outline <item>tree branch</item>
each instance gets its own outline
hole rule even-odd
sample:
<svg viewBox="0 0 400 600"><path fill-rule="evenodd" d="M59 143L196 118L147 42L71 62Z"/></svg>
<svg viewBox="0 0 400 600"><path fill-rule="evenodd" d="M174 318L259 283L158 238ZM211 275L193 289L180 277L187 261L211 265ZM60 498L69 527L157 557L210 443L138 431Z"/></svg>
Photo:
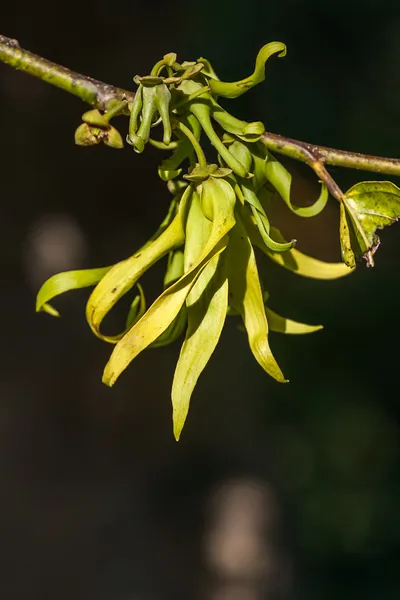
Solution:
<svg viewBox="0 0 400 600"><path fill-rule="evenodd" d="M87 103L102 110L109 110L118 102L125 100L132 101L134 97L134 92L118 88L75 72L34 54L21 48L16 40L0 35L0 61L27 73L77 96ZM267 131L261 139L265 146L270 150L308 164L322 181L326 184L331 194L341 202L344 195L326 169L325 165L339 166L390 175L400 175L400 159L380 157L335 149L311 144L278 135Z"/></svg>
<svg viewBox="0 0 400 600"><path fill-rule="evenodd" d="M87 103L102 110L108 110L117 102L124 100L133 100L135 92L130 92L77 73L41 57L21 48L17 40L0 35L0 60L14 68L25 72L77 96Z"/></svg>
<svg viewBox="0 0 400 600"><path fill-rule="evenodd" d="M312 162L319 162L325 164L391 175L400 175L400 159L388 158L335 149L323 146L315 145L285 137L274 133L266 132L262 137L261 141L265 144L268 149L306 163L312 166Z"/></svg>

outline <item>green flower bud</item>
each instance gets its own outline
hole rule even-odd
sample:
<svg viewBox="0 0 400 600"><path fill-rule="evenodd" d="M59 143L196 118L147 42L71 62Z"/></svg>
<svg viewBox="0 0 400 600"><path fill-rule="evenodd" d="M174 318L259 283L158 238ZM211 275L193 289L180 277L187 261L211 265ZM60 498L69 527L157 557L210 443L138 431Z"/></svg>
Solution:
<svg viewBox="0 0 400 600"><path fill-rule="evenodd" d="M103 132L100 129L89 126L87 123L83 123L75 130L75 144L82 146L91 146L99 144L101 140Z"/></svg>
<svg viewBox="0 0 400 600"><path fill-rule="evenodd" d="M234 141L229 147L230 152L245 168L247 172L251 172L250 171L252 164L252 155L250 151L246 145L238 141Z"/></svg>
<svg viewBox="0 0 400 600"><path fill-rule="evenodd" d="M171 140L172 131L171 127L170 116L170 110L171 94L168 88L165 84L156 85L155 105L160 116L162 121L164 130L163 139L164 144L169 144Z"/></svg>
<svg viewBox="0 0 400 600"><path fill-rule="evenodd" d="M111 126L107 132L104 138L104 143L108 146L114 148L119 149L123 148L123 140L121 135L117 129Z"/></svg>
<svg viewBox="0 0 400 600"><path fill-rule="evenodd" d="M82 117L83 122L96 127L103 129L108 129L110 126L108 120L102 115L98 109L92 109L92 110L85 112Z"/></svg>
<svg viewBox="0 0 400 600"><path fill-rule="evenodd" d="M166 65L172 67L173 67L177 60L177 54L175 53L169 53L165 55L164 55L163 59Z"/></svg>

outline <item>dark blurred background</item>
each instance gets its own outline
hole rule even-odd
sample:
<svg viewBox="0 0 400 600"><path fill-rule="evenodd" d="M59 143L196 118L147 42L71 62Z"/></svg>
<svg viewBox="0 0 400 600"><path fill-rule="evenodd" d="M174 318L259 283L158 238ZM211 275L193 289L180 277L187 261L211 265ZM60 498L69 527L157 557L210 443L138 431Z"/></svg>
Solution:
<svg viewBox="0 0 400 600"><path fill-rule="evenodd" d="M34 312L35 294L46 277L60 270L107 265L129 255L149 237L163 217L170 196L155 174L159 154L151 149L138 157L131 149L77 148L72 138L85 106L77 99L0 64L0 213L1 317L0 434L0 595L1 599L116 600L268 600L399 599L400 517L399 374L400 226L384 231L374 270L361 265L349 278L328 282L304 280L260 260L260 267L274 306L289 317L325 325L324 331L306 337L271 336L273 349L291 383L281 387L260 370L234 320L228 322L221 341L193 396L189 418L179 445L172 440L170 390L179 345L142 353L111 391L101 384L101 374L111 348L92 336L84 320L85 291L68 294L56 302L63 315L59 320ZM249 75L258 49L267 41L278 40L288 44L288 57L268 63L266 83L235 102L234 113L248 120L262 119L270 130L316 143L389 156L400 156L400 3L396 0L278 0L145 2L47 3L22 1L0 5L0 33L18 39L23 47L91 76L131 89L133 74L145 75L162 55L175 50L183 61L207 56L225 81ZM339 260L338 210L333 199L324 216L303 223L279 209L277 216L288 238L295 232L300 247L324 259ZM316 192L314 176L305 168L292 164L300 203ZM162 283L163 265L153 268L144 283L153 297ZM344 189L366 175L331 169Z"/></svg>

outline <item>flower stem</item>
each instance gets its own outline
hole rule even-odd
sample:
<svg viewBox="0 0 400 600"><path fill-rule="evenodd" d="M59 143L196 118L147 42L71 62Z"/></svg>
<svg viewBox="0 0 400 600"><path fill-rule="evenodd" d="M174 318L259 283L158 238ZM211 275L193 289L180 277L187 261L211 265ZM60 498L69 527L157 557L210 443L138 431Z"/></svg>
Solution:
<svg viewBox="0 0 400 600"><path fill-rule="evenodd" d="M205 155L201 146L199 142L196 137L190 129L180 121L177 121L177 126L182 133L187 137L192 145L197 157L200 168L206 168L207 162Z"/></svg>

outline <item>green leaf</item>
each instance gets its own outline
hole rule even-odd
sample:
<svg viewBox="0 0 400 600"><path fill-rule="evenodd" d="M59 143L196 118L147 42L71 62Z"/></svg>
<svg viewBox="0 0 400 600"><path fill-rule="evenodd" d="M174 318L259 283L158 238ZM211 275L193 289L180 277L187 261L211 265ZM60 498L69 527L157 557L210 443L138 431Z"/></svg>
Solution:
<svg viewBox="0 0 400 600"><path fill-rule="evenodd" d="M51 300L57 296L71 290L79 289L96 285L109 271L113 267L110 266L101 268L69 271L56 274L49 278L41 287L37 295L36 304L36 312L44 311L54 316L60 316L58 311L48 303Z"/></svg>
<svg viewBox="0 0 400 600"><path fill-rule="evenodd" d="M344 196L341 209L340 224L340 234L343 259L348 266L354 267L356 261L362 257L366 259L368 266L374 266L373 256L381 242L375 231L393 224L400 216L400 189L393 183L386 181L371 181L359 183L350 188Z"/></svg>

